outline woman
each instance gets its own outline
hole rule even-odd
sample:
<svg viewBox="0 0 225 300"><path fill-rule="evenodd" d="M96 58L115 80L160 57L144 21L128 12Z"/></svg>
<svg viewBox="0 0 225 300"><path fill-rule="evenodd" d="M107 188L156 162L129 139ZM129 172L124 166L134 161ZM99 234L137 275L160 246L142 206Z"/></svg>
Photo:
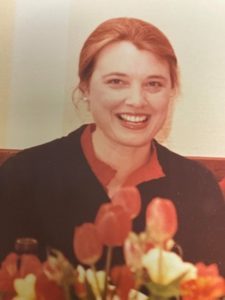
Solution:
<svg viewBox="0 0 225 300"><path fill-rule="evenodd" d="M23 151L6 162L0 169L0 191L2 215L0 219L0 246L2 259L12 247L15 239L20 236L36 237L40 244L40 253L43 258L47 245L63 251L70 260L74 261L72 246L74 227L84 222L93 221L100 205L105 202L122 186L135 185L140 190L142 201L142 211L134 223L134 230L139 231L144 229L146 207L150 200L156 196L172 199L178 210L179 230L175 238L184 250L184 259L191 261L217 262L221 270L225 275L225 252L222 246L225 232L225 210L221 193L211 173L199 165L170 151L156 142L154 138L166 119L169 108L179 87L178 79L177 60L173 49L165 35L151 24L132 18L116 18L102 23L87 39L80 54L79 71L80 82L79 87L93 117L95 123L78 129L67 136L37 147ZM120 252L114 262L120 261Z"/></svg>

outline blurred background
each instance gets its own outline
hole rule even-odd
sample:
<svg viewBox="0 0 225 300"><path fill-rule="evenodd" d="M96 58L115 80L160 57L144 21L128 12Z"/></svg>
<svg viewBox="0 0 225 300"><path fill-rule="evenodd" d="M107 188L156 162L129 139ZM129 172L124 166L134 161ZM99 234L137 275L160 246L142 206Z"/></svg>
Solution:
<svg viewBox="0 0 225 300"><path fill-rule="evenodd" d="M176 102L172 122L166 125L159 138L169 148L183 155L225 157L225 1L217 0L109 0L2 0L0 4L0 148L10 148L21 149L43 143L67 134L90 119L85 111L76 111L72 103L72 93L78 82L77 69L79 53L83 43L89 33L101 22L109 18L123 16L140 18L150 22L159 27L168 37L173 45L179 61L181 77L181 92Z"/></svg>

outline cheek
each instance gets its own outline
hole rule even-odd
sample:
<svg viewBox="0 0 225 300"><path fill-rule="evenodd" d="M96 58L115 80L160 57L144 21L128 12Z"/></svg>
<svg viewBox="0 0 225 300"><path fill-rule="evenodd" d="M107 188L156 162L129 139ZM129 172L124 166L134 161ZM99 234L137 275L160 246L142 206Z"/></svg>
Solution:
<svg viewBox="0 0 225 300"><path fill-rule="evenodd" d="M151 102L151 104L152 108L155 113L163 113L167 112L170 102L170 98L166 96L160 96L162 97L157 97L154 102Z"/></svg>
<svg viewBox="0 0 225 300"><path fill-rule="evenodd" d="M89 92L89 98L90 102L93 101L98 101L98 103L102 103L103 106L110 106L119 102L125 97L126 93L125 91L117 90L111 88L102 82L100 82L100 80L93 78L91 82L90 81Z"/></svg>
<svg viewBox="0 0 225 300"><path fill-rule="evenodd" d="M117 107L122 101L122 96L117 93L113 91L109 91L105 89L96 89L94 93L91 93L89 98L90 108L94 109L95 111L96 109L103 110L111 110Z"/></svg>

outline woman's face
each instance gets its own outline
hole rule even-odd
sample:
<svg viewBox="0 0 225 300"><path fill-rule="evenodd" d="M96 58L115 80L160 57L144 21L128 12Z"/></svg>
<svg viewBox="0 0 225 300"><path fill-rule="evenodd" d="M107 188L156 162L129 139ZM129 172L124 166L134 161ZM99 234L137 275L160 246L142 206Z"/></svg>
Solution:
<svg viewBox="0 0 225 300"><path fill-rule="evenodd" d="M94 70L85 93L88 98L91 112L96 124L96 133L100 133L102 138L117 144L134 147L146 145L151 141L163 124L167 115L168 107L173 91L171 83L169 68L167 62L161 61L155 55L148 51L139 49L130 42L122 41L107 46L100 52L95 65Z"/></svg>

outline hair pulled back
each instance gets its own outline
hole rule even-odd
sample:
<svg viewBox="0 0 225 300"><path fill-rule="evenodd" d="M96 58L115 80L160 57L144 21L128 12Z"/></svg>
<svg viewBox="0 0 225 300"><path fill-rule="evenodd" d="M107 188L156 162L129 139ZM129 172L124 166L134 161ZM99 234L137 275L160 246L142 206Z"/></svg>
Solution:
<svg viewBox="0 0 225 300"><path fill-rule="evenodd" d="M179 88L177 64L177 59L174 51L168 39L158 28L151 24L139 19L122 17L120 18L116 18L110 19L102 23L89 35L82 48L79 61L79 79L80 77L79 90L84 91L83 87L88 85L90 79L93 72L99 54L107 45L121 41L129 41L135 45L138 49L147 50L154 54L159 58L167 62L169 67L172 86L174 88Z"/></svg>

